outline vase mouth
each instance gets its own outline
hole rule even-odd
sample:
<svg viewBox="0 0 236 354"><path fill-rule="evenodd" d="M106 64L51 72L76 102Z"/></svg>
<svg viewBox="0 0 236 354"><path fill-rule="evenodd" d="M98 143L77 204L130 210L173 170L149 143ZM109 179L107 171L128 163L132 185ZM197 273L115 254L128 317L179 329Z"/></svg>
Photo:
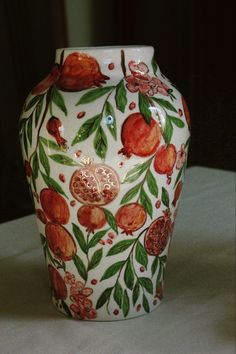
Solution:
<svg viewBox="0 0 236 354"><path fill-rule="evenodd" d="M73 51L97 50L112 50L119 49L117 50L126 49L130 49L134 50L136 49L140 50L142 48L152 48L153 50L153 47L149 45L116 45L112 46L92 46L74 47L69 47L59 48L56 50L63 51Z"/></svg>

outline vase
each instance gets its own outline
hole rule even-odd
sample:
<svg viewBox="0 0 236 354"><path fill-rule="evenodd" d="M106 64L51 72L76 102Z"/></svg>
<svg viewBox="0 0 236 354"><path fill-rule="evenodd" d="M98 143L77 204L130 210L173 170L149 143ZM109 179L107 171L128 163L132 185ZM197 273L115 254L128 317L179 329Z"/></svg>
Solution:
<svg viewBox="0 0 236 354"><path fill-rule="evenodd" d="M149 313L159 305L163 296L163 280L166 268L168 250L172 237L174 222L182 188L190 136L190 117L186 103L176 88L161 72L154 58L154 49L150 46L65 48L56 50L55 63L49 75L32 89L24 105L20 120L20 136L25 170L35 207L37 222L47 266L53 303L60 312L76 319L104 321L127 319Z"/></svg>

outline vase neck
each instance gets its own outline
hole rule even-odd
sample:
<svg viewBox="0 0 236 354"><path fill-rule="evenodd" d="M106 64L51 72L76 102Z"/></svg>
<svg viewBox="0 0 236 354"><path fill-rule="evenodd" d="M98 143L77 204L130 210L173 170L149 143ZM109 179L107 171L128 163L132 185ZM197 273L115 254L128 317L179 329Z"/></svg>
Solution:
<svg viewBox="0 0 236 354"><path fill-rule="evenodd" d="M96 60L102 70L109 70L111 76L125 76L130 74L129 68L131 63L139 64L144 62L148 68L148 72L153 73L152 61L154 53L153 47L149 46L112 46L110 47L91 47L69 48L62 48L56 50L56 55L55 62L61 65L68 62L73 61L74 57L77 61L81 56L81 59L87 56L91 58Z"/></svg>

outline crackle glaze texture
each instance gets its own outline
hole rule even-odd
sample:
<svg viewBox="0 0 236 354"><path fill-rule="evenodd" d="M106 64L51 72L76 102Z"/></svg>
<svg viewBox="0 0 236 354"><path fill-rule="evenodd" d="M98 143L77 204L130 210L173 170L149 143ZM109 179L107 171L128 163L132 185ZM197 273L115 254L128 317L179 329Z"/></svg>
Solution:
<svg viewBox="0 0 236 354"><path fill-rule="evenodd" d="M148 313L158 306L163 296L163 283L168 251L172 236L177 207L182 188L189 142L190 118L186 103L173 84L163 75L154 59L154 48L146 46L131 47L66 48L57 50L55 63L49 75L32 90L25 103L20 120L20 135L26 175L34 201L39 230L48 270L53 302L59 311L73 318L88 320L120 320Z"/></svg>

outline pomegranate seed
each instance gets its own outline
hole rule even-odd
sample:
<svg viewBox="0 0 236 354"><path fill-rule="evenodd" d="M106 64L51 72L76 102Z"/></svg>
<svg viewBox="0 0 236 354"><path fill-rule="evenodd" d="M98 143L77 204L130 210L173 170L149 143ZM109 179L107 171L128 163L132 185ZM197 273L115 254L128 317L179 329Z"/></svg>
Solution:
<svg viewBox="0 0 236 354"><path fill-rule="evenodd" d="M109 244L113 244L113 241L111 239L107 239L106 242Z"/></svg>
<svg viewBox="0 0 236 354"><path fill-rule="evenodd" d="M100 241L99 239L99 243L102 245L105 245L105 241L101 239Z"/></svg>
<svg viewBox="0 0 236 354"><path fill-rule="evenodd" d="M144 272L145 270L145 269L142 265L140 268L140 272Z"/></svg>
<svg viewBox="0 0 236 354"><path fill-rule="evenodd" d="M159 209L161 205L161 200L157 200L156 204L155 205L156 208Z"/></svg>
<svg viewBox="0 0 236 354"><path fill-rule="evenodd" d="M117 309L116 308L113 312L114 315L118 315L119 314L119 310Z"/></svg>
<svg viewBox="0 0 236 354"><path fill-rule="evenodd" d="M131 110L135 109L136 105L136 103L132 101L129 105L129 109Z"/></svg>
<svg viewBox="0 0 236 354"><path fill-rule="evenodd" d="M115 234L113 232L109 232L108 235L108 236L110 239L114 239L115 238Z"/></svg>
<svg viewBox="0 0 236 354"><path fill-rule="evenodd" d="M85 111L82 111L77 114L77 118L80 119L84 117L86 113Z"/></svg>
<svg viewBox="0 0 236 354"><path fill-rule="evenodd" d="M141 304L138 304L136 308L136 311L139 312L141 308Z"/></svg>
<svg viewBox="0 0 236 354"><path fill-rule="evenodd" d="M73 208L76 204L76 201L75 200L71 200L73 201L70 201L70 204Z"/></svg>
<svg viewBox="0 0 236 354"><path fill-rule="evenodd" d="M109 63L108 68L109 70L113 70L115 66L113 62L111 63Z"/></svg>
<svg viewBox="0 0 236 354"><path fill-rule="evenodd" d="M157 305L157 301L156 298L153 302L153 305Z"/></svg>
<svg viewBox="0 0 236 354"><path fill-rule="evenodd" d="M179 116L182 117L183 116L183 112L180 108L178 111Z"/></svg>
<svg viewBox="0 0 236 354"><path fill-rule="evenodd" d="M92 285L96 285L97 283L97 279L92 279L91 282Z"/></svg>
<svg viewBox="0 0 236 354"><path fill-rule="evenodd" d="M65 175L63 174L59 174L59 178L61 182L65 183Z"/></svg>

